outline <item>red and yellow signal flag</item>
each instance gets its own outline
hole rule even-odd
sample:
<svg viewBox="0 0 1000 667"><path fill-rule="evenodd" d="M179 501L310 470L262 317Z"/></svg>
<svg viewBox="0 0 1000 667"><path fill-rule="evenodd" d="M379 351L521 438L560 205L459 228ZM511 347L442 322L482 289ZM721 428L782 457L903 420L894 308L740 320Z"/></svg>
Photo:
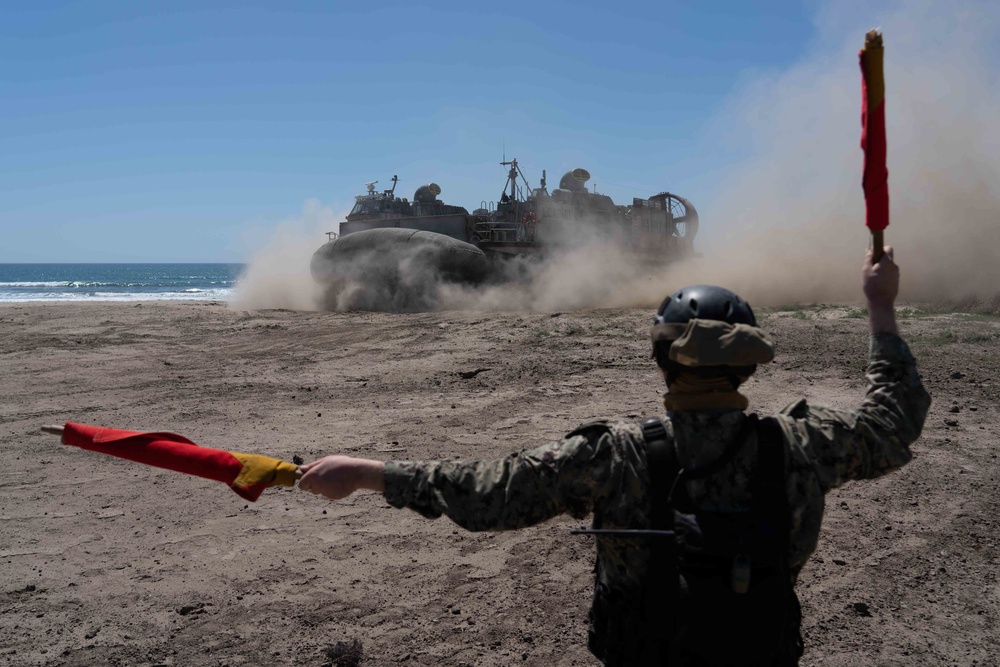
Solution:
<svg viewBox="0 0 1000 667"><path fill-rule="evenodd" d="M876 30L867 32L864 46L858 54L862 76L862 123L861 146L864 153L863 188L865 198L866 226L872 231L873 259L876 263L882 258L884 244L883 231L889 224L889 205L885 113L885 89L883 65L883 42L881 33Z"/></svg>
<svg viewBox="0 0 1000 667"><path fill-rule="evenodd" d="M63 426L46 426L41 429L46 432L61 435L63 444L110 455L153 466L223 482L239 495L252 502L256 501L266 488L274 486L294 486L299 474L297 465L263 455L241 453L202 447L182 436L163 432L135 432L68 422Z"/></svg>

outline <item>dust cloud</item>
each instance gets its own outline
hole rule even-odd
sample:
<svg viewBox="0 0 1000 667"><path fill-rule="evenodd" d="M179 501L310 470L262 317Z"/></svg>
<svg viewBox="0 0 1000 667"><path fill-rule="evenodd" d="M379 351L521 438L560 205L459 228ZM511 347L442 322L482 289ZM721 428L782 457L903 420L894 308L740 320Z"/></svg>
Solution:
<svg viewBox="0 0 1000 667"><path fill-rule="evenodd" d="M630 285L642 279L631 258L612 246L596 244L585 244L555 252L541 261L527 258L511 260L492 284L474 287L451 283L441 285L437 291L439 308L451 310L518 310L549 311L632 305L633 300L628 291Z"/></svg>
<svg viewBox="0 0 1000 667"><path fill-rule="evenodd" d="M643 269L619 242L614 241L606 221L599 215L578 214L573 220L560 220L558 224L539 224L537 229L542 243L549 249L544 258L521 257L509 260L502 264L492 283L473 288L452 284L442 286L438 293L440 308L451 309L552 311L634 305L634 283L647 281L648 267Z"/></svg>
<svg viewBox="0 0 1000 667"><path fill-rule="evenodd" d="M885 37L886 100L891 225L884 234L901 268L901 300L928 302L996 301L1000 291L1000 188L1000 71L997 46L1000 41L1000 4L909 2L875 15L869 5L836 4L818 15L817 48L793 68L749 79L710 125L722 140L742 146L749 156L722 175L716 200L698 203L703 222L697 246L704 257L666 268L651 279L639 278L620 293L631 296L631 305L650 306L673 289L696 283L720 284L740 293L755 305L861 301L860 272L870 235L864 225L860 139L860 74L856 58L866 30L880 25Z"/></svg>
<svg viewBox="0 0 1000 667"><path fill-rule="evenodd" d="M700 246L708 256L696 266L688 267L681 282L717 282L744 294L753 304L770 305L794 302L856 301L860 299L860 266L867 243L861 186L860 113L860 77L856 54L866 29L880 25L885 37L886 100L891 225L885 232L886 243L894 246L902 275L901 298L913 301L953 301L970 297L988 298L1000 292L1000 118L1000 80L996 46L1000 41L1000 4L908 2L874 17L870 9L838 5L820 15L818 43L835 45L820 49L787 71L750 81L715 124L749 137L751 157L730 171L718 200L704 205L707 236ZM664 278L671 282L678 274L670 271Z"/></svg>
<svg viewBox="0 0 1000 667"><path fill-rule="evenodd" d="M867 30L879 25L886 38L886 95L891 226L884 233L902 270L901 300L951 303L995 299L1000 292L1000 71L1000 5L974 2L956 3L905 2L873 14L870 4L838 3L819 13L817 45L803 60L784 71L762 74L746 81L709 126L724 141L740 144L748 157L722 174L714 201L697 202L703 223L695 246L703 256L652 272L637 269L616 253L591 249L574 254L540 272L524 306L547 309L599 306L654 306L669 292L694 283L721 284L742 294L755 305L861 301L860 273L870 234L864 226L860 139L860 73L856 56ZM493 295L485 294L484 305L491 305Z"/></svg>
<svg viewBox="0 0 1000 667"><path fill-rule="evenodd" d="M747 79L708 126L707 134L748 156L719 174L712 201L697 202L703 223L695 247L703 256L656 270L644 269L599 238L553 255L543 262L516 259L503 269L502 280L474 287L453 284L409 266L402 277L412 300L393 304L396 309L559 310L599 307L654 306L669 292L695 282L721 284L742 294L755 305L860 301L860 268L869 236L864 224L860 139L860 75L856 56L866 30L879 25L885 36L886 99L891 223L885 241L894 246L902 274L902 299L913 301L956 301L972 298L995 298L1000 290L1000 95L1000 5L982 2L942 3L916 1L872 7L871 3L836 3L818 12L815 44L801 61L782 71L764 73ZM236 307L267 307L349 309L364 307L348 292L324 303L308 273L310 255L339 219L331 218L308 239L280 233L275 243L252 261L232 303Z"/></svg>
<svg viewBox="0 0 1000 667"><path fill-rule="evenodd" d="M301 215L280 222L248 263L235 288L228 305L234 309L267 309L316 310L321 298L320 288L310 275L310 259L326 232L335 230L343 216L313 200L305 202Z"/></svg>

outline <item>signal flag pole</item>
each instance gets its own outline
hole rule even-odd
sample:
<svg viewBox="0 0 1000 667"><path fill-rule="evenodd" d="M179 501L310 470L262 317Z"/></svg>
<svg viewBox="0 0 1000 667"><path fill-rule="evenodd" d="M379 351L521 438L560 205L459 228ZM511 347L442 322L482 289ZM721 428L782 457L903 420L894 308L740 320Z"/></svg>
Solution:
<svg viewBox="0 0 1000 667"><path fill-rule="evenodd" d="M859 61L862 74L862 123L861 146L864 153L863 179L862 183L865 199L866 225L872 233L873 262L878 262L883 255L884 240L883 231L889 224L889 206L885 113L885 90L883 64L883 45L882 34L877 30L871 30L866 34L864 47L859 51Z"/></svg>

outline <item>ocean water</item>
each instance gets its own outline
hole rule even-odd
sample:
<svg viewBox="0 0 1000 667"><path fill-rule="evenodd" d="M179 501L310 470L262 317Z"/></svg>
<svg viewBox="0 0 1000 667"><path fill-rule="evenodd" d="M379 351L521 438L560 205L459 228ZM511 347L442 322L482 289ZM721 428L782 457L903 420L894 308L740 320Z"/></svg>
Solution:
<svg viewBox="0 0 1000 667"><path fill-rule="evenodd" d="M240 264L44 264L0 264L0 302L55 301L140 301L163 300L228 300L244 265Z"/></svg>

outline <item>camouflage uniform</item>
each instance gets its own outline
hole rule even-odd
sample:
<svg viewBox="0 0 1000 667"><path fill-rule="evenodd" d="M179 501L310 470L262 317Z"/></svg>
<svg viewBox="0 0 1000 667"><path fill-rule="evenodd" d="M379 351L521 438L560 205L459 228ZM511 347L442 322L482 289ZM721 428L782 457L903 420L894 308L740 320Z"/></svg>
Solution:
<svg viewBox="0 0 1000 667"><path fill-rule="evenodd" d="M594 528L649 528L651 507L646 455L640 427L634 423L586 425L557 442L512 454L502 460L467 462L389 462L385 466L386 500L395 507L408 507L431 519L444 514L468 530L507 530L530 526L565 512L580 520L592 512ZM918 438L930 403L907 345L895 334L872 335L867 394L859 409L843 410L814 406L801 399L784 409L778 417L787 449L787 491L792 514L789 564L794 578L816 547L824 508L824 494L849 480L879 477L906 464L912 456L908 446ZM664 421L682 465L702 465L719 457L727 444L737 435L746 416L740 410L671 412ZM708 511L745 511L749 505L749 474L756 459L756 434L752 436L733 461L717 474L688 482L688 494L697 505ZM641 583L649 560L649 544L639 539L598 539L597 587L618 592L619 598L641 597Z"/></svg>

